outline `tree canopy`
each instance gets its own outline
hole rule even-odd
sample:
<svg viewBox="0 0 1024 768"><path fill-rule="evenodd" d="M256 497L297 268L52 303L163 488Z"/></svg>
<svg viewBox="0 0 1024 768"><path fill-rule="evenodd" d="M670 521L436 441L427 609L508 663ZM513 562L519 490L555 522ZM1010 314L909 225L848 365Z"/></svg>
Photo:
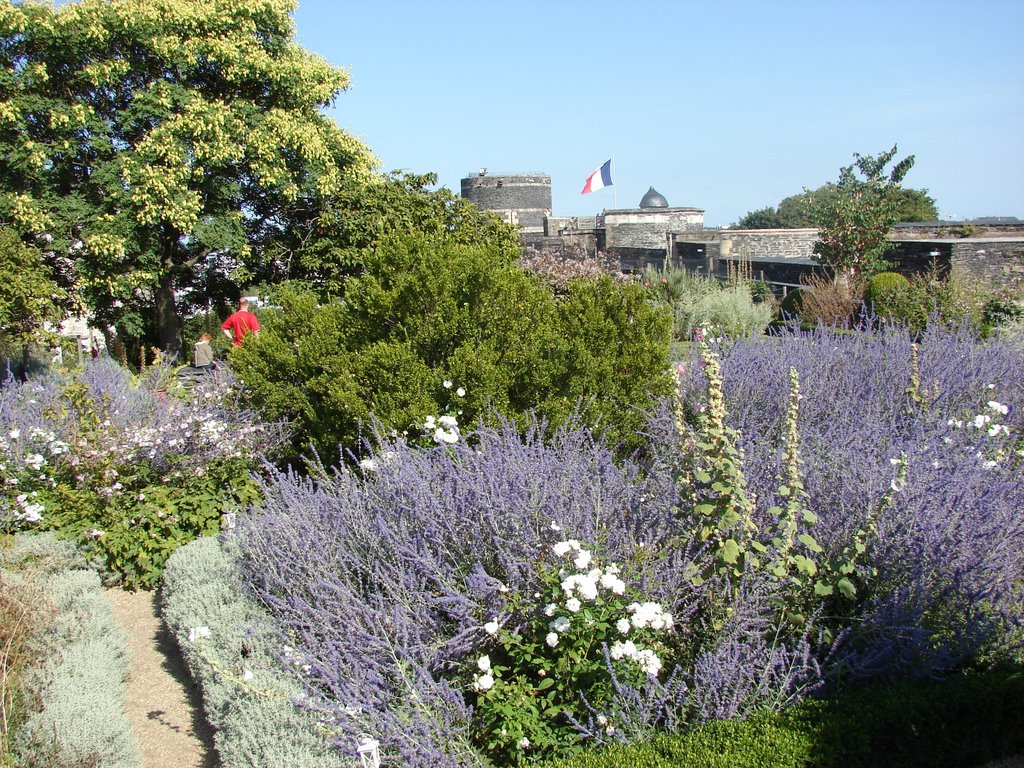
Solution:
<svg viewBox="0 0 1024 768"><path fill-rule="evenodd" d="M812 190L807 190L783 199L777 207L769 206L748 213L737 222L737 227L743 229L799 228L819 227L820 222L817 216L822 207L834 200L839 191L835 183L829 183ZM896 206L896 222L921 222L938 220L939 215L935 200L927 194L927 190L900 187L892 193Z"/></svg>
<svg viewBox="0 0 1024 768"><path fill-rule="evenodd" d="M288 230L289 216L356 182L372 180L374 161L368 149L321 112L348 86L347 74L294 43L293 0L84 0L54 8L38 3L4 4L0 10L0 220L26 237L50 236L56 280L75 287L100 324L114 326L121 335L157 341L164 349L177 349L180 322L177 302L219 273L222 290L236 290L262 268L269 243Z"/></svg>
<svg viewBox="0 0 1024 768"><path fill-rule="evenodd" d="M886 238L891 228L898 220L900 184L914 163L914 156L910 155L887 168L898 153L895 146L877 156L854 154L855 162L841 169L835 193L817 205L816 218L819 222L819 238L814 246L814 252L821 263L834 270L836 274L874 274L889 266L884 256L892 247Z"/></svg>

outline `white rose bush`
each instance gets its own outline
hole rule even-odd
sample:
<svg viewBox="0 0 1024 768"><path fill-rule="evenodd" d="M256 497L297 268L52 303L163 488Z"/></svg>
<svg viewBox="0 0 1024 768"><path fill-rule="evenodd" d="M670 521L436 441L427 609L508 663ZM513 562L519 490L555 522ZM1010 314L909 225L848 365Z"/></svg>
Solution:
<svg viewBox="0 0 1024 768"><path fill-rule="evenodd" d="M481 674L474 675L476 740L492 755L511 763L529 761L531 757L570 747L579 740L580 722L596 715L603 720L606 732L614 733L614 723L605 712L619 681L642 686L647 679L656 680L662 669L661 657L671 641L673 617L657 602L630 602L635 591L628 588L617 564L598 565L590 550L573 538L542 547L539 590L526 600L520 593L510 591L503 607L504 619L516 629L488 629L501 623L499 617L484 625L484 631L494 637L491 653L476 660Z"/></svg>

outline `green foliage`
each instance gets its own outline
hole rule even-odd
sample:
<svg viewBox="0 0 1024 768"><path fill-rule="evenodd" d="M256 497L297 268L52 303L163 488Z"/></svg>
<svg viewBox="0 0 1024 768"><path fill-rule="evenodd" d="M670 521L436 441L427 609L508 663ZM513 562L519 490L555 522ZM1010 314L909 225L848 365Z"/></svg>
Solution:
<svg viewBox="0 0 1024 768"><path fill-rule="evenodd" d="M871 277L867 285L864 300L869 309L876 314L882 317L903 322L909 320L912 314L911 306L912 302L910 281L902 274L890 272L881 272Z"/></svg>
<svg viewBox="0 0 1024 768"><path fill-rule="evenodd" d="M45 526L75 539L92 540L91 549L107 569L118 576L126 587L152 589L159 587L163 567L168 557L179 547L198 537L219 532L222 514L230 510L243 509L258 498L257 488L249 473L249 461L228 459L213 463L203 470L188 467L186 478L180 469L172 468L159 472L145 465L120 466L117 477L122 486L117 495L100 495L95 490L106 487L113 464L81 468L87 480L75 483L61 482L48 491L42 489L38 498L49 510Z"/></svg>
<svg viewBox="0 0 1024 768"><path fill-rule="evenodd" d="M778 215L774 207L770 206L764 208L749 212L738 220L736 224L736 228L741 229L773 229L782 227Z"/></svg>
<svg viewBox="0 0 1024 768"><path fill-rule="evenodd" d="M7 3L0 14L0 58L2 62L0 140L0 221L23 234L52 237L53 260L102 324L115 326L123 337L145 337L167 349L178 349L178 302L196 289L209 290L209 273L218 273L223 291L248 280L247 260L264 256L250 250L250 238L286 227L290 214L339 190L345 177L369 179L372 159L364 146L346 134L323 111L348 84L347 74L305 51L294 41L293 0L200 4L183 0L166 0L156 6L144 0L84 0L52 6L41 3Z"/></svg>
<svg viewBox="0 0 1024 768"><path fill-rule="evenodd" d="M20 352L32 342L44 338L44 324L59 321L63 314L62 303L66 297L65 292L57 286L40 250L25 244L13 230L3 227L0 231L0 275L4 276L0 284L0 356L10 357L15 351Z"/></svg>
<svg viewBox="0 0 1024 768"><path fill-rule="evenodd" d="M1024 303L1007 290L995 292L985 304L983 310L983 321L982 330L986 336L991 335L1004 326L1009 327L1024 321Z"/></svg>
<svg viewBox="0 0 1024 768"><path fill-rule="evenodd" d="M292 703L303 699L302 664L281 665L282 649L265 610L247 598L229 545L222 545L215 536L197 539L174 553L167 564L162 592L162 616L177 641L194 680L201 684L205 713L215 731L214 741L222 768L247 768L258 764L283 768L336 768L352 765L352 761L330 745L330 733L319 721L317 714Z"/></svg>
<svg viewBox="0 0 1024 768"><path fill-rule="evenodd" d="M870 275L882 270L887 266L885 256L892 246L886 239L891 226L898 221L899 185L914 163L914 156L908 156L894 165L890 170L885 169L895 157L898 148L894 145L892 149L877 156L855 154L855 163L841 169L835 195L815 203L820 239L815 243L814 252L820 261L838 274L849 275L864 273Z"/></svg>
<svg viewBox="0 0 1024 768"><path fill-rule="evenodd" d="M829 183L812 190L806 189L781 201L776 209L771 206L749 213L737 223L737 227L754 229L777 228L810 228L819 226L821 208L835 204L840 192L836 184ZM929 222L938 220L938 212L934 199L927 194L927 190L908 189L900 187L893 192L896 222Z"/></svg>
<svg viewBox="0 0 1024 768"><path fill-rule="evenodd" d="M17 764L68 766L93 765L114 768L135 768L141 764L139 750L124 712L128 666L126 641L113 616L109 602L103 594L98 576L90 570L75 570L75 561L52 536L17 536L14 550L3 555L4 579L38 585L53 609L52 620L35 636L33 647L36 661L25 673L21 680L28 711L12 742Z"/></svg>
<svg viewBox="0 0 1024 768"><path fill-rule="evenodd" d="M896 194L896 210L897 222L932 222L939 220L939 212L934 199L927 194L927 190L908 189L900 187Z"/></svg>
<svg viewBox="0 0 1024 768"><path fill-rule="evenodd" d="M443 413L451 403L444 381L453 381L467 393L459 403L463 424L504 414L526 422L531 408L554 424L562 423L584 401L588 415L610 431L610 439L635 445L643 416L639 408L649 396L669 391L666 316L648 306L639 287L615 285L611 278L574 282L559 301L536 278L520 270L512 255L495 246L461 246L414 237L392 241L366 256L366 271L346 284L344 302L318 303L317 295L299 286L284 286L274 299L282 310L267 314L262 335L231 353L232 366L251 394L252 402L271 418L287 417L297 426L295 447L300 453L312 446L325 458L335 459L339 444L355 451L361 431L375 418L384 429L417 433L427 417Z"/></svg>
<svg viewBox="0 0 1024 768"><path fill-rule="evenodd" d="M790 289L779 304L779 315L781 319L786 320L800 317L802 312L802 304L804 293L802 289Z"/></svg>
<svg viewBox="0 0 1024 768"><path fill-rule="evenodd" d="M966 673L940 682L912 682L893 687L875 686L825 701L807 699L782 713L761 713L743 721L716 721L682 734L662 735L649 742L592 751L546 764L554 768L625 768L629 766L692 766L698 768L928 768L939 765L968 767L1019 754L1024 748L1024 676L1020 670Z"/></svg>
<svg viewBox="0 0 1024 768"><path fill-rule="evenodd" d="M734 338L761 333L770 322L774 313L773 305L753 298L753 283L727 284L712 277L690 274L684 269L671 268L666 270L648 269L643 273L641 281L653 303L668 306L673 312L673 341L687 341L704 334L723 335Z"/></svg>
<svg viewBox="0 0 1024 768"><path fill-rule="evenodd" d="M414 232L434 244L475 245L491 244L503 253L518 255L520 248L516 229L500 220L495 214L483 211L445 188L430 190L437 182L436 174L393 173L369 180L346 179L336 192L314 207L305 202L296 206L285 231L274 228L262 233L266 254L257 277L268 282L278 282L283 279L306 281L323 300L343 295L345 278L361 272L365 255L384 244L388 239Z"/></svg>
<svg viewBox="0 0 1024 768"><path fill-rule="evenodd" d="M162 436L180 445L183 453L165 456L158 464L112 443L124 438L112 432L104 403L92 396L82 382L72 377L65 382L50 418L74 433L73 447L50 431L38 428L12 430L9 440L0 441L4 483L0 490L0 501L6 509L31 513L22 517L40 530L55 530L61 537L78 541L97 564L130 589L159 587L163 565L172 551L196 537L218 532L223 514L243 509L258 498L258 487L251 473L254 457L240 454L208 456L199 461L185 452L185 440L200 442L200 432L217 424L203 426L201 413L181 423L178 437L163 430L139 430L138 438L152 447ZM6 515L0 519L0 531L12 523Z"/></svg>
<svg viewBox="0 0 1024 768"><path fill-rule="evenodd" d="M511 615L525 617L525 627L508 630L491 623L495 638L494 649L477 659L472 685L475 692L474 737L484 751L501 765L535 761L543 755L563 754L579 744L579 734L570 717L582 722L587 716L580 703L583 699L592 711L602 712L610 703L614 688L604 651L607 646L618 682L640 686L646 677L656 678L661 670L661 659L673 620L657 603L641 603L642 597L627 591L615 563L602 567L574 540L556 543L553 548L558 561L541 569L541 582L532 598L511 592L506 607ZM617 723L601 714L605 726L612 732Z"/></svg>

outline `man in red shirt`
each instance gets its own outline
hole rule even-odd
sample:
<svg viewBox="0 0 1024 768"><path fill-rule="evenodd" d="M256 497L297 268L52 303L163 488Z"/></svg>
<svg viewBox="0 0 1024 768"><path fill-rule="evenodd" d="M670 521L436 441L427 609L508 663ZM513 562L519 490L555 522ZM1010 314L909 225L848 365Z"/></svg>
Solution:
<svg viewBox="0 0 1024 768"><path fill-rule="evenodd" d="M235 347L240 347L245 336L251 333L255 336L259 336L260 328L258 320L254 314L249 311L248 299L243 296L239 302L239 309L227 318L222 325L222 329L225 334L232 342Z"/></svg>

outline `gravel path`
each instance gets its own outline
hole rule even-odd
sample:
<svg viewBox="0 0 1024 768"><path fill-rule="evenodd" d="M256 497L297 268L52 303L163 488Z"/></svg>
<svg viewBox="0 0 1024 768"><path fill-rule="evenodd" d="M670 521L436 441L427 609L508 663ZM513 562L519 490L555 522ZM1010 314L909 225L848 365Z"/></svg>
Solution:
<svg viewBox="0 0 1024 768"><path fill-rule="evenodd" d="M119 589L112 589L107 592L113 606L115 618L128 635L128 646L132 655L128 689L127 711L140 746L143 768L217 768L211 729L202 714L200 692L187 671L174 640L160 620L156 592L129 592Z"/></svg>

